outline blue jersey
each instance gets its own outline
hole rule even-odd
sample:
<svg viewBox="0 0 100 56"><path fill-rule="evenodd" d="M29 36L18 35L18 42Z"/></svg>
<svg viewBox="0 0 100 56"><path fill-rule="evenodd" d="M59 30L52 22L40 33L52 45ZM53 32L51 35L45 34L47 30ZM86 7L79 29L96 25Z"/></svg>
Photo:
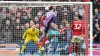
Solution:
<svg viewBox="0 0 100 56"><path fill-rule="evenodd" d="M52 23L56 23L56 17L57 19L56 14L55 12L47 12L46 14L46 18L44 22L45 27L46 26L51 24Z"/></svg>

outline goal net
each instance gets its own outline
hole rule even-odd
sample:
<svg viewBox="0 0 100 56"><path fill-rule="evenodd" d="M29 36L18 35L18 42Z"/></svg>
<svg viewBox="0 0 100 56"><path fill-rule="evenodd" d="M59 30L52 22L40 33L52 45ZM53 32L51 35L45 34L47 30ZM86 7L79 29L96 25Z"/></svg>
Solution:
<svg viewBox="0 0 100 56"><path fill-rule="evenodd" d="M77 17L84 22L85 28L85 35L83 43L80 45L79 46L78 50L77 55L84 55L82 56L88 55L89 36L89 25L90 13L90 9L91 3L79 2L20 2L22 1L18 2L10 1L12 2L0 2L0 56L3 55L8 56L6 55L14 56L15 54L17 55L21 55L21 50L23 45L25 45L24 42L26 41L23 40L22 42L22 38L25 31L26 32L27 29L31 28L33 24L37 24L36 25L39 30L39 39L43 34L42 30L41 32L42 26L41 28L42 23L42 19L41 19L47 12L46 8L48 7L46 6L53 6L54 8L54 12L57 18L56 21L57 28L60 30L51 29L53 28L51 26L47 34L50 35L49 38L45 39L43 43L45 43L44 48L44 50L42 54L41 55L46 55L50 56L55 55L65 55L65 56L70 54L74 55L75 53L75 47L73 47L73 50L71 54L70 52L71 48L70 50L71 41L73 37L72 23L73 23L75 15ZM35 42L35 41L36 40L30 39L34 41L28 41L24 52L23 56L28 55L28 56L31 55L39 56L40 54L38 54L38 48ZM29 39L32 38L37 38L35 37L28 37ZM26 36L25 40L28 38Z"/></svg>

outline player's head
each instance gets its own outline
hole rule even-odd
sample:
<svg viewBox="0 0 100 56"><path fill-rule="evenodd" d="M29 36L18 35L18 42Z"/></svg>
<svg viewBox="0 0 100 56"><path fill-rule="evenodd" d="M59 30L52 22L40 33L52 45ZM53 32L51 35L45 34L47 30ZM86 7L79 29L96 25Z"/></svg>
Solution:
<svg viewBox="0 0 100 56"><path fill-rule="evenodd" d="M46 11L50 11L54 9L53 6L49 6L45 7L45 9Z"/></svg>
<svg viewBox="0 0 100 56"><path fill-rule="evenodd" d="M26 23L25 26L28 30L29 27L29 23Z"/></svg>
<svg viewBox="0 0 100 56"><path fill-rule="evenodd" d="M39 28L39 24L36 24L36 28Z"/></svg>
<svg viewBox="0 0 100 56"><path fill-rule="evenodd" d="M96 17L94 18L97 23L99 18L97 17Z"/></svg>
<svg viewBox="0 0 100 56"><path fill-rule="evenodd" d="M54 9L52 5L51 7L50 5L49 10L53 10Z"/></svg>
<svg viewBox="0 0 100 56"><path fill-rule="evenodd" d="M53 29L57 28L59 27L55 24L53 23L51 24Z"/></svg>
<svg viewBox="0 0 100 56"><path fill-rule="evenodd" d="M32 27L30 27L34 30L36 27L36 25L32 25Z"/></svg>
<svg viewBox="0 0 100 56"><path fill-rule="evenodd" d="M74 18L75 21L79 20L79 18L80 17L76 16Z"/></svg>
<svg viewBox="0 0 100 56"><path fill-rule="evenodd" d="M62 25L60 25L60 29L63 29L65 27Z"/></svg>
<svg viewBox="0 0 100 56"><path fill-rule="evenodd" d="M34 26L35 22L32 20L31 19L29 23L30 25L31 28L33 24Z"/></svg>

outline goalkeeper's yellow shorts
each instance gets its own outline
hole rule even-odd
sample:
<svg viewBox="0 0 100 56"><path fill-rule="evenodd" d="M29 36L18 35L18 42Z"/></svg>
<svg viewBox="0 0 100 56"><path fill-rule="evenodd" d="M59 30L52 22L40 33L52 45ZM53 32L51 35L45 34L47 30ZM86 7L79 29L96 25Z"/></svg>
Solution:
<svg viewBox="0 0 100 56"><path fill-rule="evenodd" d="M27 42L27 43L31 41L34 41L35 43L39 41L39 38L37 37L26 37L25 42Z"/></svg>

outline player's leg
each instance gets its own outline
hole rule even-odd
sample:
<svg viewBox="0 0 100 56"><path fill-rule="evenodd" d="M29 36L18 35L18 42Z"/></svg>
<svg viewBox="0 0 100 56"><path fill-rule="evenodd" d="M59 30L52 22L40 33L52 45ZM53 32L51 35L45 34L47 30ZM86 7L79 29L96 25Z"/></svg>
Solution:
<svg viewBox="0 0 100 56"><path fill-rule="evenodd" d="M33 39L32 39L36 44L38 47L38 52L41 53L42 47L42 43L37 41L39 41L39 38L37 37L33 37Z"/></svg>
<svg viewBox="0 0 100 56"><path fill-rule="evenodd" d="M49 25L45 27L44 32L41 37L39 41L39 42L43 42L41 41L45 38L43 37L46 37L47 34L50 27Z"/></svg>
<svg viewBox="0 0 100 56"><path fill-rule="evenodd" d="M42 50L46 50L44 49L45 45L49 43L48 38L49 37L44 37L43 41L42 42Z"/></svg>
<svg viewBox="0 0 100 56"><path fill-rule="evenodd" d="M26 37L26 38L23 45L22 46L21 52L23 53L25 51L27 43L28 43L32 40L31 39L30 37Z"/></svg>
<svg viewBox="0 0 100 56"><path fill-rule="evenodd" d="M48 36L45 36L42 41L42 50L45 50L44 46L49 43L48 38ZM44 27L41 27L41 31L43 35L44 33Z"/></svg>
<svg viewBox="0 0 100 56"><path fill-rule="evenodd" d="M83 37L78 36L74 38L75 46L75 56L78 54L79 48L80 47L82 46L80 46L82 41L81 38ZM79 53L80 55L80 52Z"/></svg>
<svg viewBox="0 0 100 56"><path fill-rule="evenodd" d="M73 51L73 44L71 42L69 49L69 56L71 56L71 55Z"/></svg>
<svg viewBox="0 0 100 56"><path fill-rule="evenodd" d="M81 38L80 49L80 53L81 55L85 55L86 45L85 40L82 36Z"/></svg>
<svg viewBox="0 0 100 56"><path fill-rule="evenodd" d="M78 50L78 45L76 45L77 39L76 41L77 37L73 36L72 41L71 39L71 44L69 48L69 55L71 56L74 48L75 52L75 56Z"/></svg>
<svg viewBox="0 0 100 56"><path fill-rule="evenodd" d="M80 44L76 43L75 48L75 55L73 56L77 56L78 51L79 47L79 45Z"/></svg>
<svg viewBox="0 0 100 56"><path fill-rule="evenodd" d="M71 43L69 49L69 54L71 55L73 51L73 48L74 44L73 46L74 42L74 38L72 38Z"/></svg>

